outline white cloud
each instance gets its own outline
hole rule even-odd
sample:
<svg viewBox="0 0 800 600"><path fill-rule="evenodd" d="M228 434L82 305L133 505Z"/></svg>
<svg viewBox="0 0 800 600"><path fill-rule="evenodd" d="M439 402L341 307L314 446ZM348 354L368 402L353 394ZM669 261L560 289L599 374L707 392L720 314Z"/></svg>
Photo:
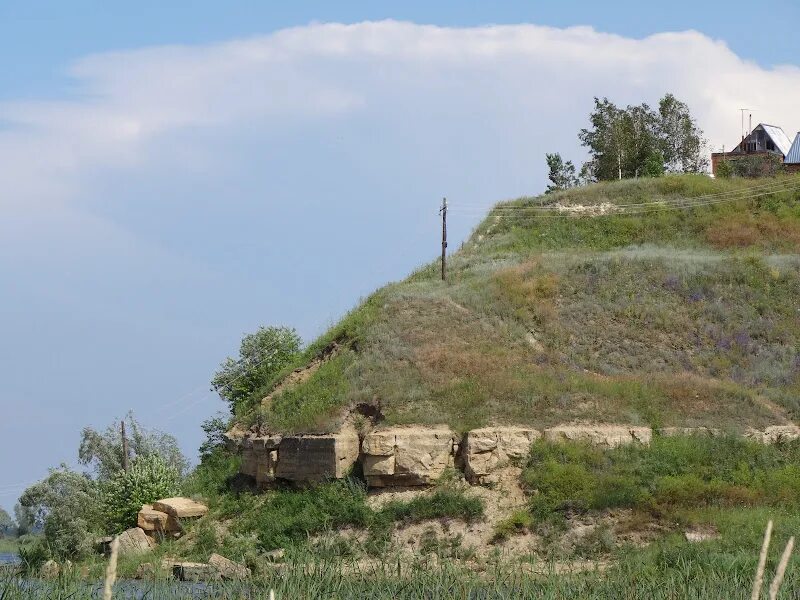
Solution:
<svg viewBox="0 0 800 600"><path fill-rule="evenodd" d="M768 70L735 56L725 45L696 32L666 33L636 40L579 27L563 29L525 25L455 29L389 21L350 25L322 24L284 30L266 36L199 47L170 46L89 56L68 69L76 81L71 99L62 101L6 103L0 106L0 118L8 127L0 136L0 172L4 187L0 203L37 203L46 198L63 199L91 191L91 181L78 182L81 174L100 168L123 168L138 164L164 137L189 128L212 128L228 132L255 127L275 127L362 114L390 129L401 126L423 138L437 135L435 117L443 111L465 116L461 127L471 129L473 120L508 131L510 153L520 149L521 140L538 154L557 148L575 149L575 131L584 123L592 95L605 95L621 103L655 100L667 90L688 101L715 147L737 141L737 107L755 107L755 119L781 124L791 132L800 125L795 99L800 96L800 70L795 65Z"/></svg>

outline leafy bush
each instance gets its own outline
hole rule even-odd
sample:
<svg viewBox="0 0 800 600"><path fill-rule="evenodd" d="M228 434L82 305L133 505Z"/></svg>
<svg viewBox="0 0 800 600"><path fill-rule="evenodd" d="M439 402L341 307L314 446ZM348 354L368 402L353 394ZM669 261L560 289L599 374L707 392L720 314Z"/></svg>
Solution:
<svg viewBox="0 0 800 600"><path fill-rule="evenodd" d="M178 470L166 464L162 458L156 455L152 455L137 458L128 471L119 471L101 486L101 511L106 532L117 533L135 525L137 514L143 504L151 503L159 499L175 496L178 492L180 479Z"/></svg>
<svg viewBox="0 0 800 600"><path fill-rule="evenodd" d="M51 470L47 478L25 490L19 501L25 520L29 520L33 527L42 528L43 534L42 548L29 547L26 551L33 557L42 557L61 559L78 557L86 555L92 551L92 539L101 528L96 508L99 496L97 484L85 475L74 472L63 465L59 468Z"/></svg>
<svg viewBox="0 0 800 600"><path fill-rule="evenodd" d="M466 496L462 490L444 488L438 489L431 495L419 496L407 502L395 500L389 502L380 510L390 521L401 521L412 523L433 519L446 518L456 518L468 522L476 520L483 516L483 504L479 498Z"/></svg>
<svg viewBox="0 0 800 600"><path fill-rule="evenodd" d="M500 541L505 539L514 534L523 533L533 527L534 522L530 514L524 510L518 510L513 512L510 516L502 520L496 525L493 537L493 541Z"/></svg>
<svg viewBox="0 0 800 600"><path fill-rule="evenodd" d="M346 525L367 526L371 520L372 512L366 504L366 491L363 485L354 479L323 484L307 490L278 490L264 502L255 516L253 525L258 532L258 542L261 549L268 550L293 545L312 535L328 529L341 527Z"/></svg>

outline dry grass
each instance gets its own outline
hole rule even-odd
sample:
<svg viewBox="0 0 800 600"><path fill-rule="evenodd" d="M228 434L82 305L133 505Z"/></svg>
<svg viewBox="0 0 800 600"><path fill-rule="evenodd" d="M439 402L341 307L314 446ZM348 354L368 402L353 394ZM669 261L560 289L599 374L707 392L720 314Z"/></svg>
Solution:
<svg viewBox="0 0 800 600"><path fill-rule="evenodd" d="M755 247L767 249L774 248L782 248L797 252L800 248L800 224L795 220L787 220L770 213L763 213L756 215L747 213L728 216L725 220L710 223L706 229L705 234L709 244L716 248L722 249Z"/></svg>

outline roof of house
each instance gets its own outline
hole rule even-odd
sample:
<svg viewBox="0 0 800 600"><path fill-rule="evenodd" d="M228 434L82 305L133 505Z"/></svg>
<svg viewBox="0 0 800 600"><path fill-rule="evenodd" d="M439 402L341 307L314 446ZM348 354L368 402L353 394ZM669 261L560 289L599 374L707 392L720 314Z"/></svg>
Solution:
<svg viewBox="0 0 800 600"><path fill-rule="evenodd" d="M760 125L771 139L779 151L785 156L789 153L792 143L791 141L781 127L761 123Z"/></svg>
<svg viewBox="0 0 800 600"><path fill-rule="evenodd" d="M785 163L789 164L793 164L800 163L800 132L798 132L790 149L785 156Z"/></svg>

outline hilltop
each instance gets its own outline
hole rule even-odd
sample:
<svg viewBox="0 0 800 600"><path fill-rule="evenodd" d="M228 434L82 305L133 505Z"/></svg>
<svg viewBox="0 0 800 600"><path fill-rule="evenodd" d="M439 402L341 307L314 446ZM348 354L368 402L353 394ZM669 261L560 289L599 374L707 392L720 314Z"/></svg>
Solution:
<svg viewBox="0 0 800 600"><path fill-rule="evenodd" d="M280 433L333 431L358 411L383 424L444 424L459 432L488 425L514 424L544 427L567 422L622 423L660 427L706 426L735 431L788 422L800 416L800 320L796 309L800 284L800 179L788 177L767 180L715 179L699 175L679 175L599 184L497 204L458 251L449 256L448 281L440 281L438 261L421 268L404 280L380 288L310 346L293 366L255 392L237 416L240 425Z"/></svg>

